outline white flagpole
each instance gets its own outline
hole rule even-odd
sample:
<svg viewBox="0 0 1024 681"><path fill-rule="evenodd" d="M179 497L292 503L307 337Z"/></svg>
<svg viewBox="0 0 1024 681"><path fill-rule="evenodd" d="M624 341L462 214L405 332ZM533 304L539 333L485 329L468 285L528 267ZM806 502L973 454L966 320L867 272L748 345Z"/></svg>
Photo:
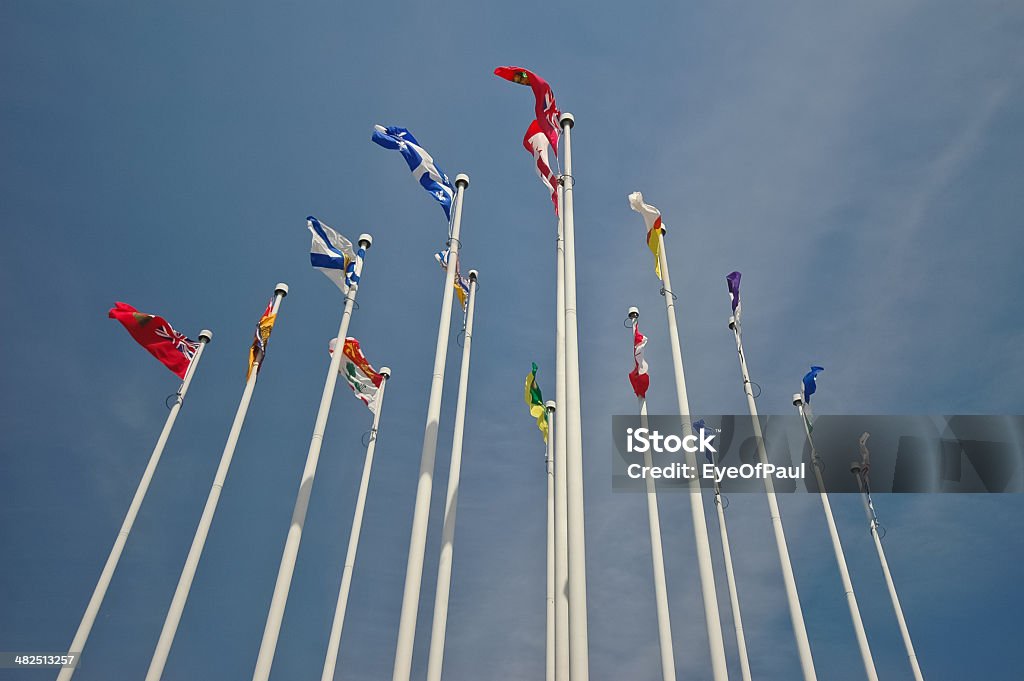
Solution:
<svg viewBox="0 0 1024 681"><path fill-rule="evenodd" d="M647 505L650 535L653 573L663 681L675 681L676 677L667 589L656 487L654 479L645 475ZM638 397L639 405L640 424L642 428L648 428L648 411L645 397ZM644 453L644 465L649 469L654 465L649 447ZM628 317L636 323L640 314L637 308L631 306Z"/></svg>
<svg viewBox="0 0 1024 681"><path fill-rule="evenodd" d="M764 476L764 482L770 517L781 568L791 622L793 628L804 681L816 681L816 677L811 650L784 531L778 502L771 476ZM734 317L730 317L729 326L734 332L746 399L757 446L758 457L762 464L767 464L768 460L742 343L739 325Z"/></svg>
<svg viewBox="0 0 1024 681"><path fill-rule="evenodd" d="M146 681L158 681L162 676L204 547L246 415L258 376L259 362L254 362L246 382L241 399L224 448L220 462L175 591L146 676ZM288 294L288 286L280 282L275 288L271 314L277 315L282 299Z"/></svg>
<svg viewBox="0 0 1024 681"><path fill-rule="evenodd" d="M711 552L703 502L703 497L698 477L694 474L689 480L691 513L696 544L698 568L711 660L713 681L727 681L728 677L723 638L711 557ZM686 418L690 415L675 311L675 295L672 291L664 232L659 230L660 247L659 257L663 288L662 292L666 303L670 343L674 368L679 414ZM694 473L698 470L694 452L684 452L686 463ZM691 424L683 422L684 429L689 430Z"/></svg>
<svg viewBox="0 0 1024 681"><path fill-rule="evenodd" d="M736 636L739 662L743 681L751 681L751 673L743 628L737 587L736 583L731 551L719 482L716 479L714 483L714 498L717 514L728 588Z"/></svg>
<svg viewBox="0 0 1024 681"><path fill-rule="evenodd" d="M887 561L878 531L879 524L870 499L870 489L862 474L860 462L852 464L851 469L858 481L869 522L870 531L873 538L896 617L915 681L923 681L923 677L912 642L904 615ZM861 446L863 452L867 448L862 439Z"/></svg>
<svg viewBox="0 0 1024 681"><path fill-rule="evenodd" d="M456 189L448 265L446 271L437 341L414 510L407 566L392 681L409 681L415 637L431 496L448 341L450 332L453 286L461 245L459 241L464 194L469 184L469 175L459 174L455 178Z"/></svg>
<svg viewBox="0 0 1024 681"><path fill-rule="evenodd" d="M460 480L467 396L473 329L473 323L478 275L477 270L470 270L468 277L470 282L465 325L465 333L456 408L452 448L442 533L442 543L439 560L431 634L428 658L427 681L441 681L451 580L457 505Z"/></svg>
<svg viewBox="0 0 1024 681"><path fill-rule="evenodd" d="M555 429L554 442L555 557L555 681L569 681L568 550L566 460L567 439L566 416L565 410L558 410L555 415ZM565 264L564 231L563 217L564 193L563 180L560 179L557 186L559 209L556 246L556 405L566 405L565 290L564 268Z"/></svg>
<svg viewBox="0 0 1024 681"><path fill-rule="evenodd" d="M329 638L322 677L322 681L333 681L352 578L363 518L365 505L379 428L379 422L383 408L385 388L392 371L386 366L380 368L379 373L383 378L375 400L376 404L370 432L370 437L365 454L363 471L358 492L336 609Z"/></svg>
<svg viewBox="0 0 1024 681"><path fill-rule="evenodd" d="M295 504L270 605L252 681L268 681L289 592L315 475L342 357L344 353L336 350L332 355ZM351 318L363 265L363 257L357 253L354 268L353 282L346 293L344 309L337 337L337 350L343 349ZM365 252L372 246L372 237L368 234L361 234L358 240L359 248Z"/></svg>
<svg viewBox="0 0 1024 681"><path fill-rule="evenodd" d="M867 677L871 681L879 681L856 599L841 543L821 474L821 462L814 445L809 425L805 416L803 397L801 393L793 394L793 403L797 408L802 421L812 456L812 467L814 468L817 485L828 527L829 533L855 633Z"/></svg>
<svg viewBox="0 0 1024 681"><path fill-rule="evenodd" d="M546 570L547 575L546 590L546 640L545 677L546 681L555 681L555 535L554 464L555 418L556 402L548 400L545 405L547 413L548 431L545 460L547 487L547 537Z"/></svg>
<svg viewBox="0 0 1024 681"><path fill-rule="evenodd" d="M564 142L563 149L565 165L563 180L563 233L564 240L566 399L564 408L567 442L566 452L567 516L568 537L570 678L574 681L589 681L589 667L585 551L584 483L582 442L575 253L573 202L574 182L572 172L571 131L575 119L571 113L563 113L560 120Z"/></svg>
<svg viewBox="0 0 1024 681"><path fill-rule="evenodd" d="M169 413L112 548L70 647L68 651L80 656L84 648L134 523L181 407L206 345L212 340L212 332L205 329L199 332L198 338L200 345L189 365L182 383L176 395L176 400ZM69 681L74 673L75 667L63 667L57 676L57 681Z"/></svg>

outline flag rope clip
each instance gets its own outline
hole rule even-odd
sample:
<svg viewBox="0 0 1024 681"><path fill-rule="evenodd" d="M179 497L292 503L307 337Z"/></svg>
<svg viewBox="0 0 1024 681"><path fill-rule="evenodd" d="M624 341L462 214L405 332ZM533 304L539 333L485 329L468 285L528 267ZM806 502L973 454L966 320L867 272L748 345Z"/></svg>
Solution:
<svg viewBox="0 0 1024 681"><path fill-rule="evenodd" d="M729 507L729 502L728 498L719 491L715 494L716 498L715 501L722 506L723 511Z"/></svg>
<svg viewBox="0 0 1024 681"><path fill-rule="evenodd" d="M667 294L671 295L673 300L678 300L678 298L675 294L663 287L660 289L660 293L663 297Z"/></svg>
<svg viewBox="0 0 1024 681"><path fill-rule="evenodd" d="M173 408L173 405L169 403L172 398L175 398L175 403L182 403L181 395L180 391L173 394L168 395L165 399L165 407L169 410Z"/></svg>
<svg viewBox="0 0 1024 681"><path fill-rule="evenodd" d="M361 441L364 448L368 447L370 442L376 440L378 432L378 429L372 428L364 432L361 436Z"/></svg>
<svg viewBox="0 0 1024 681"><path fill-rule="evenodd" d="M460 239L456 238L450 237L450 235L446 243L446 247L450 248L452 245L452 241L457 242L459 251L463 245Z"/></svg>
<svg viewBox="0 0 1024 681"><path fill-rule="evenodd" d="M568 188L574 188L575 184L573 176L568 174L562 174L558 176L558 181L561 186L566 187L566 180L568 180Z"/></svg>

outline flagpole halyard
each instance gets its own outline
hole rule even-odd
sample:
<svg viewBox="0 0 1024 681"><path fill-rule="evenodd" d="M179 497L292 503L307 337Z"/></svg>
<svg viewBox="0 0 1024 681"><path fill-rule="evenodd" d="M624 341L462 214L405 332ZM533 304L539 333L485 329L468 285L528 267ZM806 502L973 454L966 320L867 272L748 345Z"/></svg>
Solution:
<svg viewBox="0 0 1024 681"><path fill-rule="evenodd" d="M287 536L254 672L253 681L268 681L289 592L324 435L335 390L339 368L344 352L333 352L327 375ZM361 233L358 242L361 250L356 254L351 282L345 296L345 304L336 342L343 348L351 318L362 272L364 253L372 246L372 236Z"/></svg>
<svg viewBox="0 0 1024 681"><path fill-rule="evenodd" d="M798 393L793 395L793 404L797 407L811 451L812 463L819 494L843 588L867 678L871 681L878 681L878 678L847 565L836 525L821 474L821 462L814 445L810 427L805 413L803 396Z"/></svg>
<svg viewBox="0 0 1024 681"><path fill-rule="evenodd" d="M442 533L442 543L439 559L432 627L428 657L427 681L441 681L451 581L458 496L460 481L465 419L476 294L478 287L478 271L472 270L468 273L470 284L465 321L465 334L458 392Z"/></svg>
<svg viewBox="0 0 1024 681"><path fill-rule="evenodd" d="M571 130L574 124L573 114L561 113L560 121L564 143L565 174L563 178L563 215L565 299L566 404L565 408L567 437L566 459L567 481L567 519L568 533L570 677L572 681L589 681L589 664L586 577L584 484L577 307L573 200L574 188L572 165Z"/></svg>
<svg viewBox="0 0 1024 681"><path fill-rule="evenodd" d="M80 655L83 651L137 515L170 435L206 345L212 340L213 335L211 331L204 329L198 334L199 346L189 365L182 383L178 391L175 403L171 408L115 541L70 647L69 651ZM75 667L63 667L57 676L57 681L69 681L74 673Z"/></svg>
<svg viewBox="0 0 1024 681"><path fill-rule="evenodd" d="M469 183L469 175L459 174L455 181L456 187L450 243L449 264L446 271L435 356L414 509L407 566L393 672L393 681L409 681L410 675L421 584L437 445L438 430L448 343L450 333L453 286L461 246L460 235L464 195Z"/></svg>
<svg viewBox="0 0 1024 681"><path fill-rule="evenodd" d="M780 510L771 476L764 476L764 483L770 518L779 559L791 622L793 628L804 681L816 681L816 674L808 636L796 585L795 578L782 523ZM768 459L743 348L739 322L735 317L730 317L729 325L734 334L743 382L744 389L760 462L767 465Z"/></svg>
<svg viewBox="0 0 1024 681"><path fill-rule="evenodd" d="M692 522L697 550L698 570L710 652L713 681L728 681L728 677L723 638L711 557L711 551L703 502L703 496L699 481L695 475L688 480ZM668 321L670 345L674 369L679 415L687 417L690 415L675 310L677 296L672 293L666 246L663 231L658 229L660 245L658 254ZM684 452L687 465L691 466L691 470L697 471L697 464L694 452ZM688 429L690 424L684 423L684 428Z"/></svg>
<svg viewBox="0 0 1024 681"><path fill-rule="evenodd" d="M375 397L376 403L371 428L371 436L366 449L364 464L351 527L349 541L339 589L338 599L330 633L322 677L322 681L333 681L335 672L354 566L356 558L369 483L378 435L386 385L391 375L391 369L385 366L377 372L383 377L379 390Z"/></svg>

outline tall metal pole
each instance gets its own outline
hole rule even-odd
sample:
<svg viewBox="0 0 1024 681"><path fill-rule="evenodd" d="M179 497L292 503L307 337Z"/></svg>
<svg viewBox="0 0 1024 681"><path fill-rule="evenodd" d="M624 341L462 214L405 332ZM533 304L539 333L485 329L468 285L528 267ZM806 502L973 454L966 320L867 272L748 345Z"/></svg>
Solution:
<svg viewBox="0 0 1024 681"><path fill-rule="evenodd" d="M473 323L478 274L477 270L471 270L468 275L470 281L465 326L465 335L456 408L452 448L442 533L442 544L439 560L430 644L428 658L427 681L441 681L451 580L457 505L460 480L465 418L473 331Z"/></svg>
<svg viewBox="0 0 1024 681"><path fill-rule="evenodd" d="M560 408L555 415L556 427L553 435L548 438L554 442L555 562L555 681L569 681L569 638L567 488L566 448L567 444L566 410ZM563 209L559 210L556 244L556 404L563 405L567 402L565 335L565 281L564 277L565 259ZM559 206L564 206L564 179L560 178L557 189Z"/></svg>
<svg viewBox="0 0 1024 681"><path fill-rule="evenodd" d="M781 568L791 622L793 629L804 681L817 681L808 637L781 518L780 510L771 476L763 476L770 518ZM729 326L733 331L737 348L744 389L756 442L759 460L763 464L768 464L768 459L744 353L739 325L734 318L730 317Z"/></svg>
<svg viewBox="0 0 1024 681"><path fill-rule="evenodd" d="M410 676L420 593L437 443L439 421L451 317L453 286L461 245L459 241L464 194L469 184L469 175L459 174L455 179L456 189L448 265L446 271L437 341L414 510L407 567L393 671L393 681L409 681Z"/></svg>
<svg viewBox="0 0 1024 681"><path fill-rule="evenodd" d="M545 677L546 681L555 681L555 537L554 464L555 420L556 402L549 400L546 404L548 431L545 462L547 486L547 510L546 591L546 614Z"/></svg>
<svg viewBox="0 0 1024 681"><path fill-rule="evenodd" d="M675 681L676 677L667 589L656 487L654 479L650 476L645 476L647 503L655 596L663 681ZM638 397L641 428L648 428L648 411L645 397ZM649 447L644 453L644 465L648 470L654 465ZM628 315L635 324L639 316L638 308L630 307Z"/></svg>
<svg viewBox="0 0 1024 681"><path fill-rule="evenodd" d="M299 548L324 434L330 411L343 352L338 351L332 354L326 379L288 532L254 672L253 681L267 681L272 666ZM337 337L338 346L342 349L348 331L363 266L363 257L360 252L355 259L353 282L346 293L344 309ZM358 241L361 253L367 250L372 246L372 237L368 234L361 234Z"/></svg>
<svg viewBox="0 0 1024 681"><path fill-rule="evenodd" d="M254 361L245 385L211 488L167 614L146 677L146 681L158 681L162 676L204 547L235 450L241 429L244 423L259 371L259 361ZM280 282L275 288L271 314L276 315L283 299L288 294L288 286Z"/></svg>
<svg viewBox="0 0 1024 681"><path fill-rule="evenodd" d="M841 543L821 474L821 461L816 451L804 410L803 396L798 393L793 395L793 402L798 410L812 454L812 466L815 472L816 481L834 552L856 637L868 681L879 681L856 599Z"/></svg>
<svg viewBox="0 0 1024 681"><path fill-rule="evenodd" d="M871 502L869 485L863 477L860 464L856 463L851 469L858 481L869 523L870 531L873 538L896 617L915 681L924 681L901 605L887 561L878 531L878 521ZM866 451L865 438L862 438L861 445L862 453Z"/></svg>
<svg viewBox="0 0 1024 681"><path fill-rule="evenodd" d="M322 681L333 681L345 616L361 529L369 483L378 435L380 418L383 408L386 385L391 375L391 369L385 366L377 372L383 377L379 391L375 398L376 404L360 482L341 581L338 599L330 633L322 677Z"/></svg>
<svg viewBox="0 0 1024 681"><path fill-rule="evenodd" d="M719 527L728 588L736 638L742 681L751 681L751 674L742 620L738 594L724 509L723 499L717 478L714 482L714 501L716 508Z"/></svg>
<svg viewBox="0 0 1024 681"><path fill-rule="evenodd" d="M575 119L570 113L563 113L560 120L564 142L563 146L565 169L563 184L563 219L564 241L566 393L565 412L566 419L567 517L568 539L570 676L572 681L589 681L589 667L585 553L584 484L582 442L575 255L573 204L574 183L572 169L571 130Z"/></svg>
<svg viewBox="0 0 1024 681"><path fill-rule="evenodd" d="M200 345L189 365L182 383L176 395L176 400L169 413L112 548L70 647L69 652L81 655L116 568L133 525L179 412L206 345L212 340L213 332L203 329L198 336ZM57 681L69 681L74 673L75 667L63 667L58 674Z"/></svg>
<svg viewBox="0 0 1024 681"><path fill-rule="evenodd" d="M712 674L714 681L728 681L727 667L711 557L711 552L703 503L703 496L698 478L695 474L688 481L692 520L695 538L698 568L711 660ZM672 289L664 233L659 229L660 248L659 253L660 267L667 313L670 343L674 368L679 413L685 419L690 415L675 310L675 295ZM698 471L694 452L684 452L686 463L692 471ZM689 430L689 423L684 422L684 428Z"/></svg>

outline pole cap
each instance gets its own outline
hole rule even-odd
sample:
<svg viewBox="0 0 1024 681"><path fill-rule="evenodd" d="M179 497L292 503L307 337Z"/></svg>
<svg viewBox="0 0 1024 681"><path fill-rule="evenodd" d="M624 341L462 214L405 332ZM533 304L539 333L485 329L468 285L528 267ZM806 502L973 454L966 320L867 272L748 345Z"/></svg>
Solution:
<svg viewBox="0 0 1024 681"><path fill-rule="evenodd" d="M736 323L735 316L731 315L730 316L728 320L728 328L731 329L735 329Z"/></svg>
<svg viewBox="0 0 1024 681"><path fill-rule="evenodd" d="M204 329L199 332L198 338L200 342L207 343L211 342L213 337L213 332L207 329Z"/></svg>
<svg viewBox="0 0 1024 681"><path fill-rule="evenodd" d="M638 319L639 315L639 309L635 306L630 306L628 309L628 315L629 319L634 320Z"/></svg>
<svg viewBox="0 0 1024 681"><path fill-rule="evenodd" d="M459 173L455 179L455 183L457 187L460 183L465 187L463 188L468 188L470 181L468 174L463 173Z"/></svg>
<svg viewBox="0 0 1024 681"><path fill-rule="evenodd" d="M574 115L568 112L564 112L561 115L560 122L563 127L567 122L571 129L574 125Z"/></svg>
<svg viewBox="0 0 1024 681"><path fill-rule="evenodd" d="M475 281L478 280L478 270L474 269L472 269L468 272L468 276L471 281Z"/></svg>
<svg viewBox="0 0 1024 681"><path fill-rule="evenodd" d="M366 242L366 248L372 247L373 239L372 235L365 233L359 235L358 241L359 243Z"/></svg>
<svg viewBox="0 0 1024 681"><path fill-rule="evenodd" d="M377 372L385 378L385 379L390 378L391 374L391 368L383 365Z"/></svg>
<svg viewBox="0 0 1024 681"><path fill-rule="evenodd" d="M555 411L556 409L556 403L554 400L550 400L545 403L545 407L546 407L548 411Z"/></svg>
<svg viewBox="0 0 1024 681"><path fill-rule="evenodd" d="M861 471L861 465L859 461L855 461L850 463L850 472L855 475L858 475Z"/></svg>
<svg viewBox="0 0 1024 681"><path fill-rule="evenodd" d="M275 294L280 293L282 297L287 296L289 292L289 288L287 284L282 282L277 284L275 288Z"/></svg>
<svg viewBox="0 0 1024 681"><path fill-rule="evenodd" d="M793 401L794 406L798 406L798 407L803 405L803 399L801 393L794 393L792 399L792 403Z"/></svg>

